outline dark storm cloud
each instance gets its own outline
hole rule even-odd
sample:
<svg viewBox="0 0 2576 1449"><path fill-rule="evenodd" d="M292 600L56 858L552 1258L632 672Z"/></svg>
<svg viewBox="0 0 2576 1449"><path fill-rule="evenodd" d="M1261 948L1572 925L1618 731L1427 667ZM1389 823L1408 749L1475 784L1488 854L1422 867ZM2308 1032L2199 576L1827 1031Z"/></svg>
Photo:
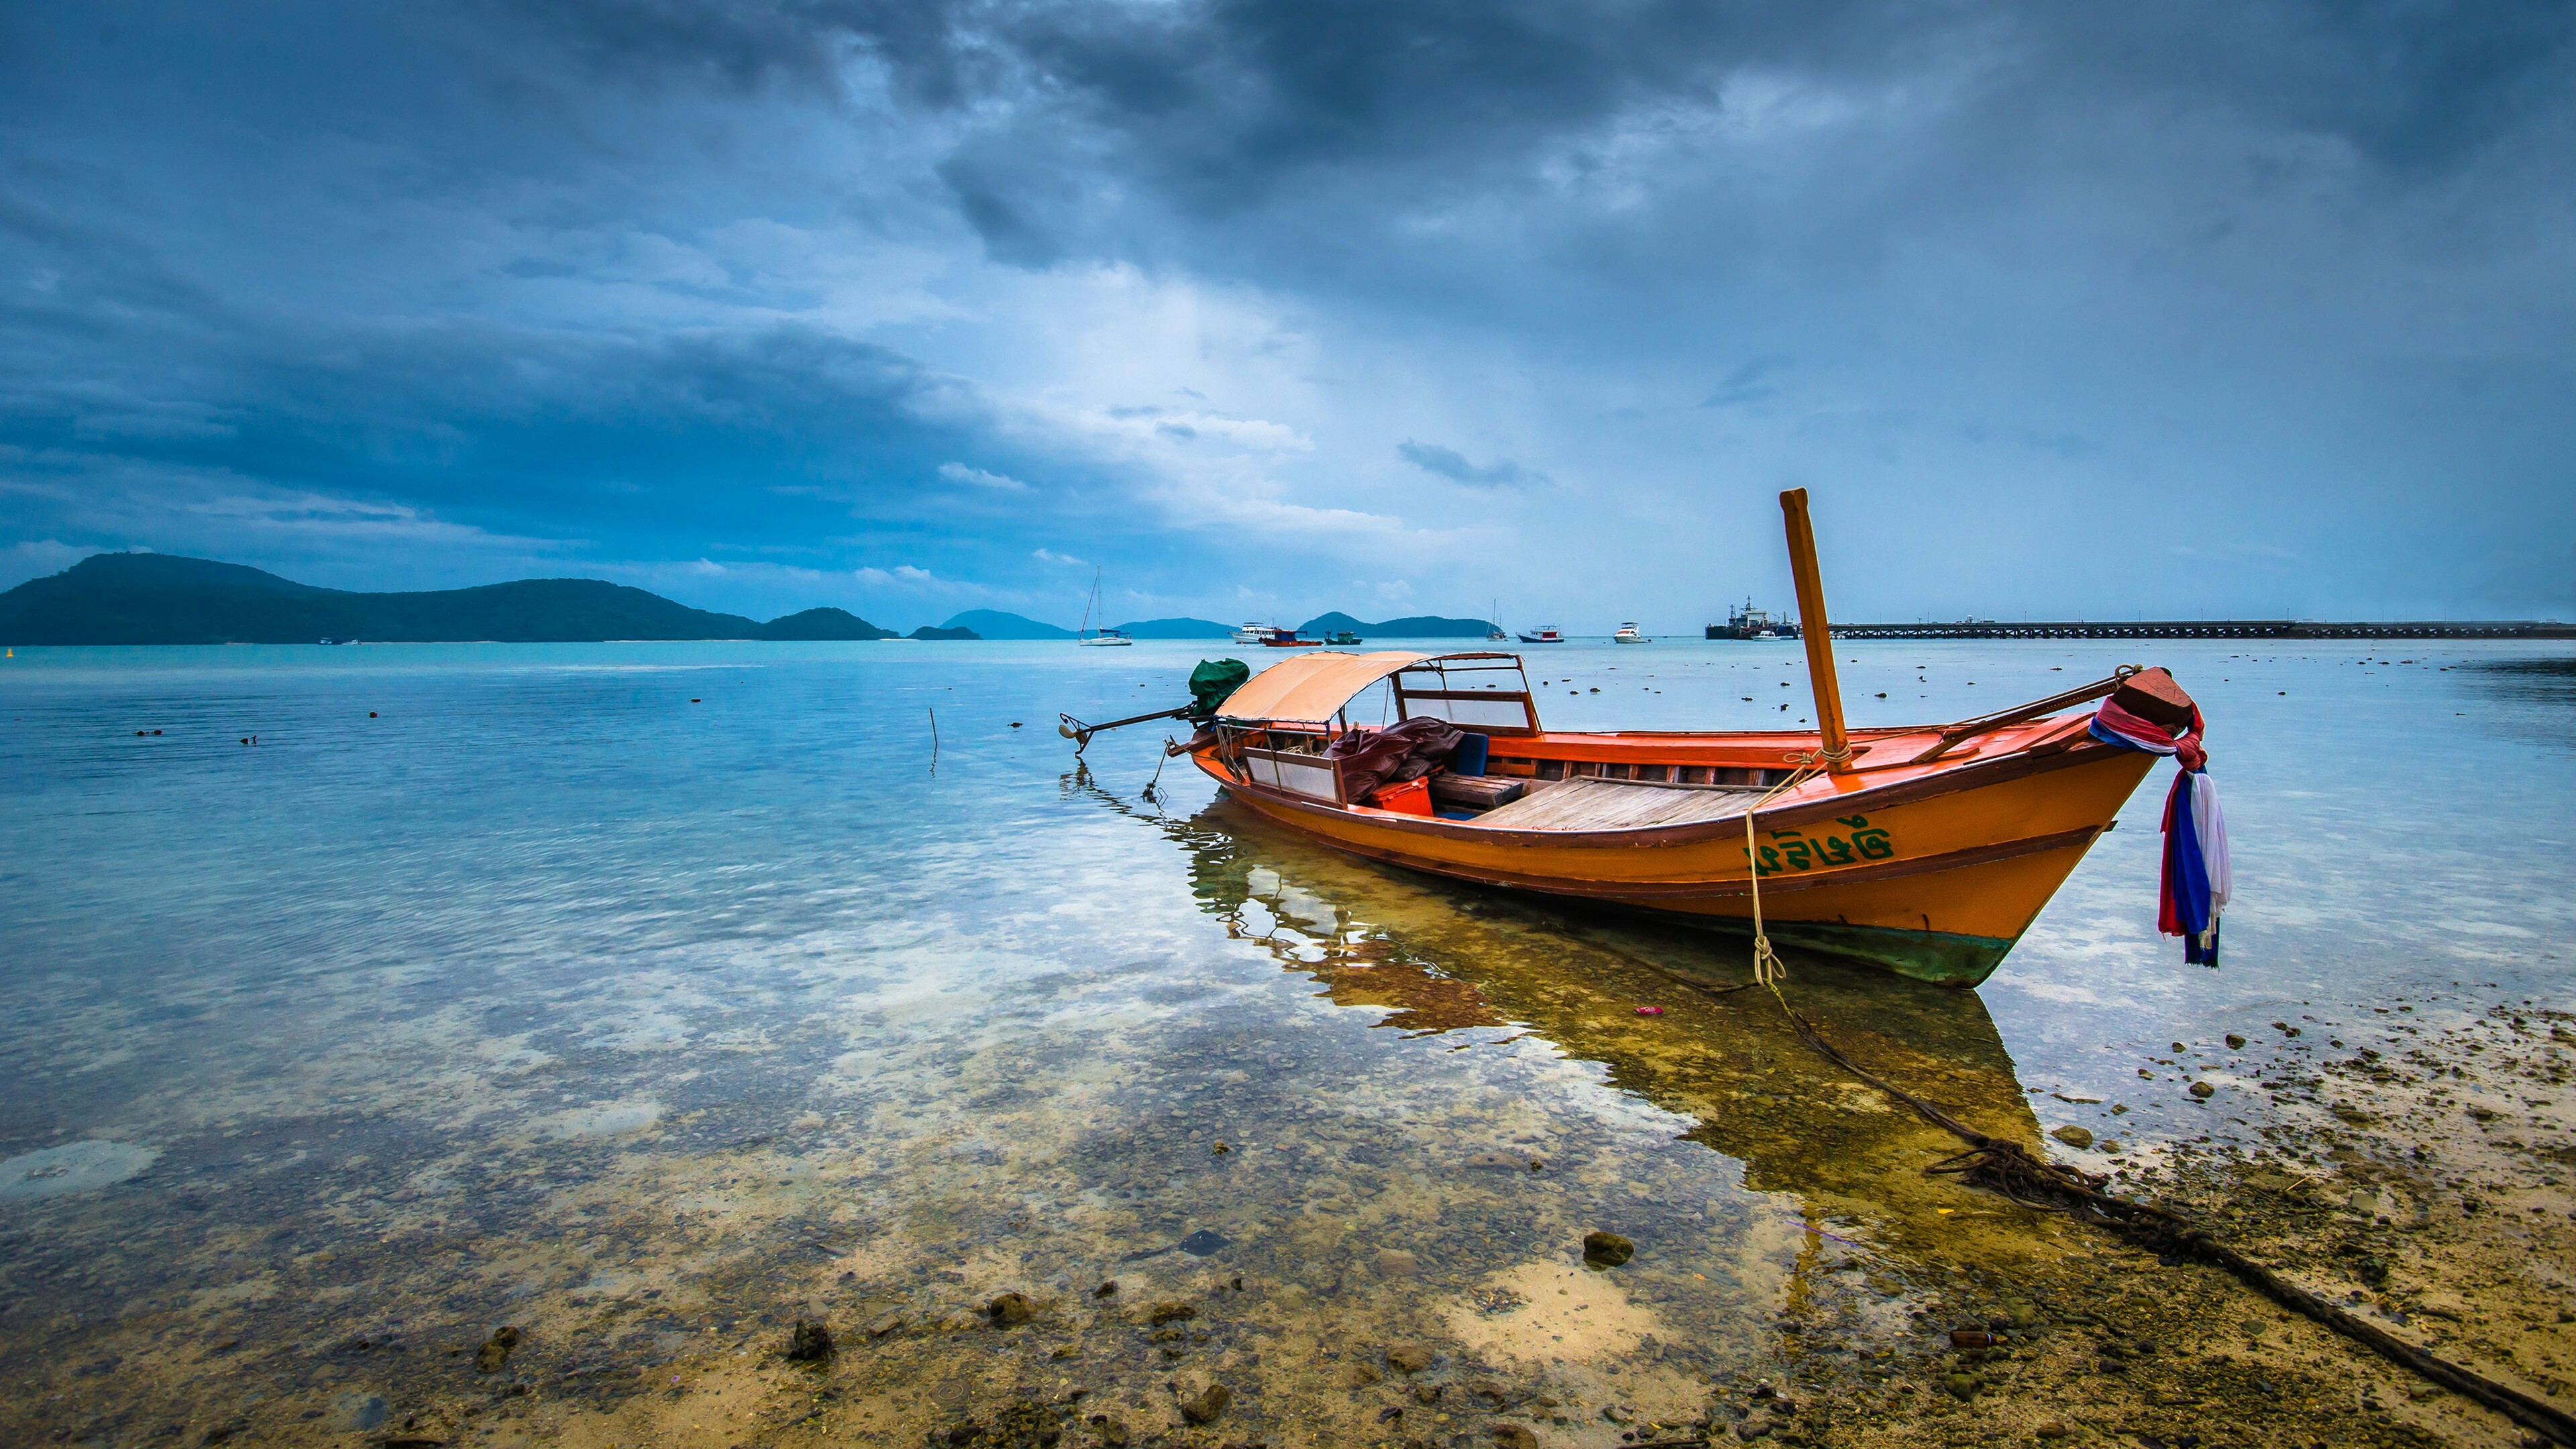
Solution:
<svg viewBox="0 0 2576 1449"><path fill-rule="evenodd" d="M360 479L365 493L433 506L447 518L504 533L541 533L566 517L580 517L589 536L632 548L662 535L754 545L861 531L873 520L900 518L944 462L979 441L973 391L883 348L793 327L740 336L604 340L460 326L431 332L258 339L260 350L197 360L211 372L184 402L74 376L19 384L0 404L0 429L53 472L93 476L159 469L260 480L278 488L343 489Z"/></svg>
<svg viewBox="0 0 2576 1449"><path fill-rule="evenodd" d="M544 4L486 6L552 33L593 70L606 75L695 78L740 91L776 81L839 97L847 66L866 59L883 65L906 99L916 104L945 107L961 100L959 7L940 0L794 0L790 3L702 3L698 0L548 0Z"/></svg>
<svg viewBox="0 0 2576 1449"><path fill-rule="evenodd" d="M615 556L738 550L811 555L822 541L906 533L939 467L962 450L1013 460L985 437L986 404L974 387L888 348L789 321L736 330L628 331L511 325L466 315L425 321L318 317L260 298L224 296L182 274L167 249L0 192L0 256L34 269L45 285L0 289L0 432L22 526L173 541L145 525L157 502L225 516L283 495L288 527L312 492L426 509L453 524L505 537L576 537ZM1043 462L1013 465L1044 477Z"/></svg>
<svg viewBox="0 0 2576 1449"><path fill-rule="evenodd" d="M1770 568L1737 517L1781 483L1833 477L1858 518L1942 566L1878 560L1889 607L1991 609L1998 576L2076 597L2187 587L2263 590L2257 612L2336 598L2559 598L2571 487L2568 155L2576 155L2576 4L2287 0L2116 7L1835 0L1785 7L1650 0L1077 4L1064 0L472 0L462 8L107 4L0 14L0 547L171 546L206 517L408 520L667 563L722 551L999 579L1031 558L1078 554L1135 572L1232 544L1253 576L1369 552L1395 570L1466 556L1406 532L1457 524L1455 484L1477 487L1482 568L1523 534L1569 559L1619 548L1621 578ZM2132 548L2141 500L2202 500L2231 532L2172 567ZM1543 515L1538 482L1609 506ZM1509 459L1418 439L1509 439Z"/></svg>
<svg viewBox="0 0 2576 1449"><path fill-rule="evenodd" d="M666 2L531 7L526 15L605 67L656 76L701 74L738 87L770 78L827 88L854 56L879 61L911 104L943 109L991 101L1011 108L1007 145L968 149L942 168L966 213L1005 257L1043 264L1063 249L1032 230L1061 205L1062 167L1104 163L1126 183L1147 182L1186 210L1222 213L1264 202L1313 172L1378 171L1449 192L1507 181L1545 143L1663 103L1723 108L1725 81L1746 72L1867 86L1958 76L1967 86L1953 114L1960 125L1993 125L1980 100L2038 132L2131 104L2224 114L2250 127L2336 138L2394 172L2433 172L2455 165L2510 127L2562 79L2575 24L2571 5L2307 0L2102 7L1829 1L1793 7L1669 1L1582 6L1515 0L1329 0L1180 4L690 4Z"/></svg>

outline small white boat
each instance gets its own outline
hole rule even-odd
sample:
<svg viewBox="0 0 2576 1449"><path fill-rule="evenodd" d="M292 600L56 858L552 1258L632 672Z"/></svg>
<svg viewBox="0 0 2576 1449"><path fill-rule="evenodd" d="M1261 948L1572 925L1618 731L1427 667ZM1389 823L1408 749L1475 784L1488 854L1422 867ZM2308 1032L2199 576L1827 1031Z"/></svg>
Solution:
<svg viewBox="0 0 2576 1449"><path fill-rule="evenodd" d="M1634 621L1623 623L1613 635L1613 642L1619 644L1647 644L1653 641L1644 635Z"/></svg>
<svg viewBox="0 0 2576 1449"><path fill-rule="evenodd" d="M1266 642L1276 630L1272 626L1256 622L1246 622L1237 627L1230 635L1231 641L1241 644L1258 644Z"/></svg>
<svg viewBox="0 0 2576 1449"><path fill-rule="evenodd" d="M1094 590L1087 601L1082 623L1077 632L1077 644L1086 647L1109 647L1132 646L1135 641L1122 631L1104 626L1095 629L1088 623L1098 603L1099 572L1096 568Z"/></svg>

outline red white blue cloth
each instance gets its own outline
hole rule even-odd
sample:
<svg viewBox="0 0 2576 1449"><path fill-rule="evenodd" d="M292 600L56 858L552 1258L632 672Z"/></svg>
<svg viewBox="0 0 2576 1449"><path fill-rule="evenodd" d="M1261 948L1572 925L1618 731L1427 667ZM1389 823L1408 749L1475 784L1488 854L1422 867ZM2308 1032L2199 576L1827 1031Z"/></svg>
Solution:
<svg viewBox="0 0 2576 1449"><path fill-rule="evenodd" d="M2162 825L2165 838L2159 908L2160 931L2183 937L2188 963L2218 965L2221 916L2232 895L2232 871L2225 819L2215 784L2206 773L2206 753L2201 744L2203 721L2195 706L2189 725L2178 731L2155 724L2106 699L2088 727L2093 737L2117 747L2176 757L2180 768L2166 803Z"/></svg>

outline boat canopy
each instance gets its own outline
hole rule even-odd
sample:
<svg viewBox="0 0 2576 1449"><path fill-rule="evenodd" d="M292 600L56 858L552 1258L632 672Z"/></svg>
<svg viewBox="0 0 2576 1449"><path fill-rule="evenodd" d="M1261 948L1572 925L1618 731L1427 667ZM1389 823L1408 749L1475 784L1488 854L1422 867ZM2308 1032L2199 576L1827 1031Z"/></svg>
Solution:
<svg viewBox="0 0 2576 1449"><path fill-rule="evenodd" d="M1221 719L1249 722L1270 722L1324 726L1349 700L1386 677L1431 656L1411 651L1387 651L1357 655L1332 652L1315 652L1291 657L1257 674L1218 708Z"/></svg>
<svg viewBox="0 0 2576 1449"><path fill-rule="evenodd" d="M1297 656L1261 672L1226 699L1217 712L1222 720L1240 724L1283 724L1325 728L1355 696L1393 675L1398 718L1433 716L1466 728L1507 733L1537 733L1539 725L1519 656L1510 653L1478 652L1432 655L1409 651L1386 651L1366 654L1319 652ZM1509 675L1510 684L1481 682L1497 673Z"/></svg>

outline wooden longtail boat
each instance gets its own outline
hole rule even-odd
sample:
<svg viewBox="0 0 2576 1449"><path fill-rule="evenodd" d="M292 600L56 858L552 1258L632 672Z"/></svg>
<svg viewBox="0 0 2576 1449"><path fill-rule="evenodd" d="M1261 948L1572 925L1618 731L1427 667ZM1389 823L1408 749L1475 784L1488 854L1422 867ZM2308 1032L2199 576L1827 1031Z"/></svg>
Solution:
<svg viewBox="0 0 2576 1449"><path fill-rule="evenodd" d="M1519 656L1503 652L1318 654L1289 659L1249 679L1187 748L1197 766L1245 805L1281 825L1352 854L1443 876L1750 927L1756 878L1765 930L1774 941L1875 963L1916 979L1972 987L1992 973L2156 761L2155 756L2102 743L2089 733L2090 711L2054 713L2112 693L2123 676L1960 724L1845 731L1802 491L1784 495L1820 728L1781 732L1561 732L1542 726ZM1432 790L1458 807L1428 818L1349 799L1330 742L1350 729L1345 706L1383 681L1398 720L1432 716L1486 738L1485 777L1474 789Z"/></svg>

